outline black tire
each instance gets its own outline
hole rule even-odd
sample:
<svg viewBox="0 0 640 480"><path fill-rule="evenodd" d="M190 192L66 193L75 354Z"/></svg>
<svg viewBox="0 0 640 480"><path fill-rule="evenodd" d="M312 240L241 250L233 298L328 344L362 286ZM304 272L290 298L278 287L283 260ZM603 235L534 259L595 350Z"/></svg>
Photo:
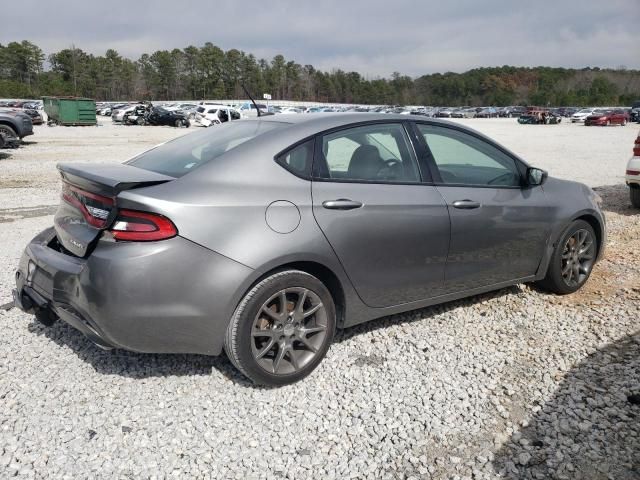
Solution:
<svg viewBox="0 0 640 480"><path fill-rule="evenodd" d="M256 384L273 386L284 385L296 382L310 374L318 365L326 354L335 334L336 322L335 306L331 294L323 283L315 277L305 272L297 270L286 270L272 274L255 285L240 302L228 326L224 341L224 348L227 355L236 368ZM294 334L292 325L294 314L299 312L302 320L296 324ZM282 315L286 319L284 329L275 317ZM305 331L318 330L304 335L304 343L301 339L298 329ZM295 289L305 291L304 296L290 291ZM302 306L300 310L296 308L302 297ZM305 304L309 306L310 313L304 311ZM269 316L264 314L265 310L270 310ZM284 304L281 299L284 291ZM268 307L270 301L275 303ZM290 303L294 303L290 311Z"/></svg>
<svg viewBox="0 0 640 480"><path fill-rule="evenodd" d="M596 235L592 227L588 222L581 220L576 220L569 225L556 244L554 251L551 257L547 272L545 278L536 284L543 289L559 295L563 295L573 293L582 287L588 279L591 273L596 257L598 247ZM590 242L590 246L586 253L584 261L580 260L575 274L578 278L573 282L571 277L568 281L566 275L574 272L564 272L568 267L568 262L574 262L574 258L571 249L570 240L581 233L578 232L586 232L588 236L587 242ZM564 259L565 255L569 255L570 259ZM576 256L580 252L575 252Z"/></svg>
<svg viewBox="0 0 640 480"><path fill-rule="evenodd" d="M184 125L184 121L181 119L176 119L174 124L176 128L180 128Z"/></svg>
<svg viewBox="0 0 640 480"><path fill-rule="evenodd" d="M12 127L8 125L0 124L0 132L6 133L5 134L5 136L9 138L18 138L18 136L16 132Z"/></svg>
<svg viewBox="0 0 640 480"><path fill-rule="evenodd" d="M630 200L633 207L636 208L640 209L640 185L631 185L630 188Z"/></svg>

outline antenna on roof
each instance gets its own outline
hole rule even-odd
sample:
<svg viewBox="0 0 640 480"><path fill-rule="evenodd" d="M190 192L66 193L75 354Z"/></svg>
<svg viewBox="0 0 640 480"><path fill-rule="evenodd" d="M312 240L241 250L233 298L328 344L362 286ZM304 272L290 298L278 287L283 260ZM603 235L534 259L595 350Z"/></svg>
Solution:
<svg viewBox="0 0 640 480"><path fill-rule="evenodd" d="M245 93L249 98L253 104L256 109L257 115L258 117L263 116L273 115L273 113L271 112L262 112L251 95L249 93L244 84L240 84L243 89Z"/></svg>

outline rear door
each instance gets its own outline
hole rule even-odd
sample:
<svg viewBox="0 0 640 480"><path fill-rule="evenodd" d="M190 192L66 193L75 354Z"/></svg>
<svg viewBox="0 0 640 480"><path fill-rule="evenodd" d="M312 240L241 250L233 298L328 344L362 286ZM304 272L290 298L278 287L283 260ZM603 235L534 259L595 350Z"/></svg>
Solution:
<svg viewBox="0 0 640 480"><path fill-rule="evenodd" d="M549 219L553 212L541 187L522 187L524 165L505 152L481 138L454 128L417 123L418 134L428 148L430 165L437 188L447 203L451 220L451 240L445 275L445 288L448 294L527 277L535 274L541 261L550 231Z"/></svg>
<svg viewBox="0 0 640 480"><path fill-rule="evenodd" d="M442 197L433 186L423 184L411 143L402 123L376 123L340 130L319 137L316 142L314 162L314 179L312 183L313 210L315 218L345 269L361 299L370 307L385 307L415 301L438 295L442 292L449 239L449 215Z"/></svg>

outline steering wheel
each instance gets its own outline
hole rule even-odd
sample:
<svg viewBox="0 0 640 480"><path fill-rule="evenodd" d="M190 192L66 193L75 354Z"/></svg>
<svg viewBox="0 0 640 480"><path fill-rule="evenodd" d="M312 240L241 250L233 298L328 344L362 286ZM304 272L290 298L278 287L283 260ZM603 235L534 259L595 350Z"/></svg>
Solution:
<svg viewBox="0 0 640 480"><path fill-rule="evenodd" d="M492 179L488 181L488 184L491 185L498 183L499 181L508 180L512 178L513 178L513 173L509 172L502 174L497 177Z"/></svg>

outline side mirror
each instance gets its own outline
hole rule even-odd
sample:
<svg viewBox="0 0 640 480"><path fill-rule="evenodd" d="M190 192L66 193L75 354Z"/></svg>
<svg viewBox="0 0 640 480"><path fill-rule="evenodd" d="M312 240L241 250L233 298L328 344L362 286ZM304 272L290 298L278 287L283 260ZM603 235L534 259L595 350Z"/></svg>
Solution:
<svg viewBox="0 0 640 480"><path fill-rule="evenodd" d="M548 176L547 172L541 169L533 167L527 168L527 184L530 186L539 186L543 184L546 180Z"/></svg>

